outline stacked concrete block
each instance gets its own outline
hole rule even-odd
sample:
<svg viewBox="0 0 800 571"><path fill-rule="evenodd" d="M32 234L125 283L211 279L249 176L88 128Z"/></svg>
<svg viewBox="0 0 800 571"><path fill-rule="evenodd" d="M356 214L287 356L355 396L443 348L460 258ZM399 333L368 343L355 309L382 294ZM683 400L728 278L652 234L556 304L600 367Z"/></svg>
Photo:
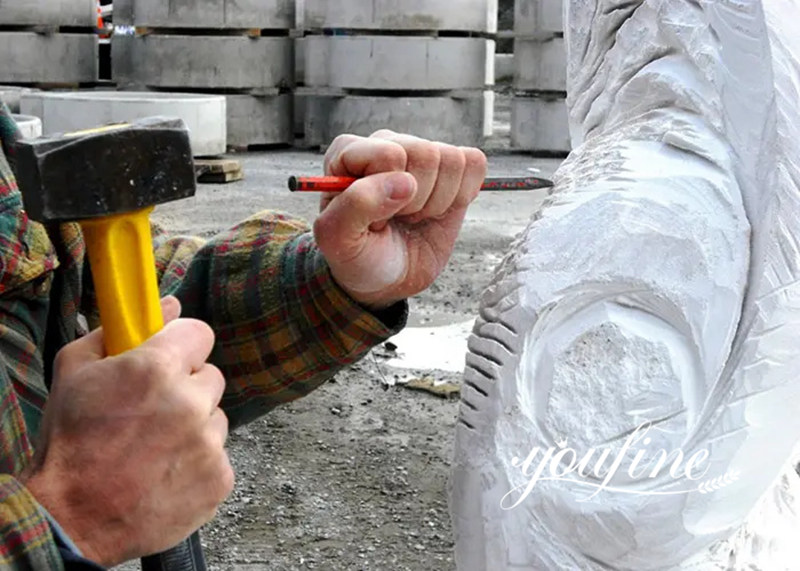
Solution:
<svg viewBox="0 0 800 571"><path fill-rule="evenodd" d="M18 84L73 84L92 83L97 82L98 56L98 41L95 33L96 19L96 0L0 0L0 82Z"/></svg>
<svg viewBox="0 0 800 571"><path fill-rule="evenodd" d="M94 27L96 20L96 0L0 0L0 21L3 26L37 26L60 27Z"/></svg>
<svg viewBox="0 0 800 571"><path fill-rule="evenodd" d="M410 0L400 3L393 0L374 0L366 11L361 0L304 0L304 93L307 97L305 140L309 146L325 146L337 135L346 132L368 135L382 127L464 145L480 145L491 132L493 105L494 65L494 41L491 37L497 29L497 0L463 0L455 10L452 3L444 0Z"/></svg>
<svg viewBox="0 0 800 571"><path fill-rule="evenodd" d="M566 53L563 29L563 0L516 0L515 10L514 75L514 86L515 94L512 104L512 147L521 150L549 153L567 153L571 150L566 103Z"/></svg>
<svg viewBox="0 0 800 571"><path fill-rule="evenodd" d="M290 35L295 26L294 0L239 0L235 2L221 2L217 0L124 0L118 5L115 1L115 24L135 27L136 35L115 36L112 43L114 78L122 88L225 94L227 98L227 134L229 146L242 148L257 145L287 144L293 140L291 91L294 85L294 42Z"/></svg>
<svg viewBox="0 0 800 571"><path fill-rule="evenodd" d="M305 40L303 36L305 14L305 0L295 0L296 13L295 28L295 86L301 89L304 85L305 69ZM294 117L293 128L296 139L304 139L304 134L307 102L306 96L295 91L293 103L294 105Z"/></svg>

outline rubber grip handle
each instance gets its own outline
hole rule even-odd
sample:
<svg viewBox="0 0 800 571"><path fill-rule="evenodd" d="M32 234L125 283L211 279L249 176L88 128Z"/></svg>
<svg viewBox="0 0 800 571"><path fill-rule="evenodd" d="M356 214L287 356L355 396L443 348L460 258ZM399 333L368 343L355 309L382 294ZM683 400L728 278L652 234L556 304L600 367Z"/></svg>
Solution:
<svg viewBox="0 0 800 571"><path fill-rule="evenodd" d="M152 207L135 212L81 222L89 257L106 348L109 356L117 355L139 346L164 327L156 272L149 218Z"/></svg>
<svg viewBox="0 0 800 571"><path fill-rule="evenodd" d="M81 223L92 273L107 354L113 356L138 347L164 326L158 286L149 217L153 207L134 212L85 221ZM142 570L147 571L207 571L199 535L195 533L188 539L169 551L142 559Z"/></svg>
<svg viewBox="0 0 800 571"><path fill-rule="evenodd" d="M202 549L199 533L194 533L191 537L186 540L176 547L160 554L147 557L141 560L142 571L206 571L207 569Z"/></svg>

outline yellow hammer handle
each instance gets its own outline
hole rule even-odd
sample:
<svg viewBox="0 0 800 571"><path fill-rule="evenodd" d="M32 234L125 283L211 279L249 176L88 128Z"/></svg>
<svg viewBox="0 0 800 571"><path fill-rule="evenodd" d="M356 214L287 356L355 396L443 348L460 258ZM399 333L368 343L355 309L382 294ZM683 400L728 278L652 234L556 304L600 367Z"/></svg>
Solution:
<svg viewBox="0 0 800 571"><path fill-rule="evenodd" d="M161 329L164 325L156 272L149 218L153 208L148 208L139 211L81 222L93 277L107 352L110 357L137 347Z"/></svg>

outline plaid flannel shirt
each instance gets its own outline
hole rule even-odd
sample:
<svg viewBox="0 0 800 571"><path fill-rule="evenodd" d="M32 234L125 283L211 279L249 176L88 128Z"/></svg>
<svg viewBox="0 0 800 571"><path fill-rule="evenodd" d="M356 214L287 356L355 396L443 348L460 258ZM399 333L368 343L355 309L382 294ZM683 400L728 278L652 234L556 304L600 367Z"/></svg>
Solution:
<svg viewBox="0 0 800 571"><path fill-rule="evenodd" d="M364 310L335 285L306 225L285 215L267 212L255 216L209 241L188 237L171 237L154 227L154 242L161 293L176 295L182 302L184 316L199 318L211 325L217 336L211 359L225 374L228 386L222 404L233 428L257 418L279 404L301 397L318 387L345 366L358 360L372 347L398 331L404 325L408 307L404 302L378 317ZM6 107L0 100L0 221L0 567L14 569L57 570L64 566L46 513L17 478L31 459L50 380L53 356L62 347L84 333L77 317L83 313L91 327L98 323L80 229L76 224L64 224L50 230L26 218L13 175L13 145L19 135Z"/></svg>

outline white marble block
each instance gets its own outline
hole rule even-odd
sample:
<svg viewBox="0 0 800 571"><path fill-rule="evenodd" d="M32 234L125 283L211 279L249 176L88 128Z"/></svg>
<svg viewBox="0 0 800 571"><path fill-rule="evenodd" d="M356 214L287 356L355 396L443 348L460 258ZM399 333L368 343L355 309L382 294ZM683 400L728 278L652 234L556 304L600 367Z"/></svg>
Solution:
<svg viewBox="0 0 800 571"><path fill-rule="evenodd" d="M800 5L797 1L569 0L567 15L568 106L574 151L556 174L554 193L513 246L483 296L467 359L452 476L451 508L456 537L456 558L460 571L619 570L797 570L800 559L797 459L800 434L800 114Z"/></svg>

